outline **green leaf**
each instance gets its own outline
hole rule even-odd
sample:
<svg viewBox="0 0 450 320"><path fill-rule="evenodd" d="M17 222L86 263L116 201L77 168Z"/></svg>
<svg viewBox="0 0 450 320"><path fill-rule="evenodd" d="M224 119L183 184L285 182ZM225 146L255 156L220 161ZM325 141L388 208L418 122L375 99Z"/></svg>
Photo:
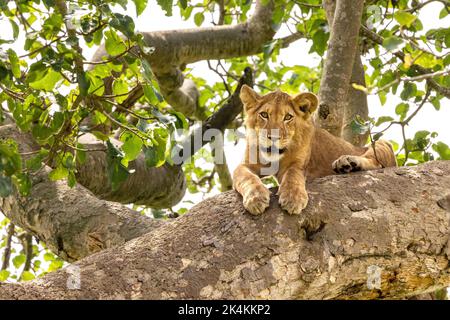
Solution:
<svg viewBox="0 0 450 320"><path fill-rule="evenodd" d="M77 78L79 86L80 95L83 97L87 96L87 95L89 91L90 84L91 84L86 74L87 73L79 73L77 76Z"/></svg>
<svg viewBox="0 0 450 320"><path fill-rule="evenodd" d="M1 270L0 273L0 282L4 282L5 281L9 278L10 272L7 270Z"/></svg>
<svg viewBox="0 0 450 320"><path fill-rule="evenodd" d="M58 166L58 167L52 170L49 174L49 179L53 181L59 180L67 178L69 173L68 169L64 167L61 165Z"/></svg>
<svg viewBox="0 0 450 320"><path fill-rule="evenodd" d="M48 272L57 271L55 270L61 269L64 263L62 260L56 259L50 263L49 269L48 267Z"/></svg>
<svg viewBox="0 0 450 320"><path fill-rule="evenodd" d="M157 128L152 131L154 139L152 139L153 146L144 147L144 153L147 166L152 167L158 167L165 163L166 155L167 140L169 136L167 131L162 128Z"/></svg>
<svg viewBox="0 0 450 320"><path fill-rule="evenodd" d="M204 21L205 18L203 12L197 12L194 16L194 21L197 26L201 26Z"/></svg>
<svg viewBox="0 0 450 320"><path fill-rule="evenodd" d="M115 56L120 54L124 52L127 48L124 42L123 41L117 34L114 30L110 30L105 32L105 48L108 54L112 56Z"/></svg>
<svg viewBox="0 0 450 320"><path fill-rule="evenodd" d="M442 142L438 142L438 143L432 145L432 149L438 153L440 158L443 160L450 160L450 149L448 145Z"/></svg>
<svg viewBox="0 0 450 320"><path fill-rule="evenodd" d="M29 281L35 279L35 278L34 274L29 271L23 271L21 275L21 279L24 281Z"/></svg>
<svg viewBox="0 0 450 320"><path fill-rule="evenodd" d="M381 137L382 135L383 137L383 133L381 132L376 133L375 136L374 134L372 138L374 141L378 141Z"/></svg>
<svg viewBox="0 0 450 320"><path fill-rule="evenodd" d="M133 0L134 3L136 8L136 15L138 16L143 13L143 12L147 6L147 0Z"/></svg>
<svg viewBox="0 0 450 320"><path fill-rule="evenodd" d="M418 17L410 13L402 11L396 11L394 15L395 20L401 25L409 28L416 19Z"/></svg>
<svg viewBox="0 0 450 320"><path fill-rule="evenodd" d="M8 197L13 191L12 182L11 177L0 175L0 197L3 198Z"/></svg>
<svg viewBox="0 0 450 320"><path fill-rule="evenodd" d="M120 150L116 147L108 140L107 143L107 172L109 181L111 185L113 191L117 190L121 184L123 182L127 179L129 175L129 171L127 169L122 163L124 156Z"/></svg>
<svg viewBox="0 0 450 320"><path fill-rule="evenodd" d="M133 20L131 17L117 13L113 13L113 19L110 20L109 24L114 28L122 32L126 37L131 38L134 36L135 25Z"/></svg>
<svg viewBox="0 0 450 320"><path fill-rule="evenodd" d="M164 153L160 148L152 146L148 146L150 147L144 147L144 153L147 167L158 167L165 163L165 158Z"/></svg>
<svg viewBox="0 0 450 320"><path fill-rule="evenodd" d="M147 101L152 105L157 105L158 103L163 101L163 99L161 95L156 90L153 86L154 85L145 84L144 86L143 84L144 95Z"/></svg>
<svg viewBox="0 0 450 320"><path fill-rule="evenodd" d="M13 30L13 39L16 40L17 40L19 33L19 28L16 22L11 19L9 20Z"/></svg>
<svg viewBox="0 0 450 320"><path fill-rule="evenodd" d="M128 95L124 95L128 92L128 85L124 80L120 79L116 79L113 84L113 94L115 95L119 95L114 99L119 103L121 103L126 100L127 96Z"/></svg>
<svg viewBox="0 0 450 320"><path fill-rule="evenodd" d="M19 78L21 77L21 73L19 64L19 60L17 55L15 51L11 49L8 49L7 51L8 55L11 65L11 70L14 76L14 77Z"/></svg>
<svg viewBox="0 0 450 320"><path fill-rule="evenodd" d="M157 0L157 2L161 7L165 12L166 10L166 16L172 16L172 10L173 0Z"/></svg>
<svg viewBox="0 0 450 320"><path fill-rule="evenodd" d="M277 44L277 40L273 40L264 45L263 50L263 57L266 62L270 57L274 50Z"/></svg>
<svg viewBox="0 0 450 320"><path fill-rule="evenodd" d="M92 133L95 137L99 139L99 140L106 141L109 139L109 136L99 131L92 131Z"/></svg>
<svg viewBox="0 0 450 320"><path fill-rule="evenodd" d="M143 75L146 81L150 84L151 84L154 77L153 74L151 67L147 60L143 59L141 61L140 59L143 69Z"/></svg>
<svg viewBox="0 0 450 320"><path fill-rule="evenodd" d="M400 120L404 120L406 117L407 113L409 110L409 104L405 103L401 103L397 105L395 109L395 113L400 116Z"/></svg>
<svg viewBox="0 0 450 320"><path fill-rule="evenodd" d="M120 138L120 139L123 143L122 147L121 147L125 154L124 158L128 161L132 161L136 159L140 153L142 149L143 144L142 139L138 137L134 134L129 132L124 132Z"/></svg>
<svg viewBox="0 0 450 320"><path fill-rule="evenodd" d="M183 129L187 130L189 128L189 124L186 118L182 113L173 110L169 112L176 117L175 127L178 129Z"/></svg>
<svg viewBox="0 0 450 320"><path fill-rule="evenodd" d="M35 89L48 91L52 91L58 81L62 80L62 75L54 70L50 67L46 67L42 62L37 62L32 65L27 75L27 81L31 87Z"/></svg>
<svg viewBox="0 0 450 320"><path fill-rule="evenodd" d="M382 116L380 117L379 117L375 125L375 126L379 126L384 123L386 122L390 122L394 120L392 117L388 116Z"/></svg>
<svg viewBox="0 0 450 320"><path fill-rule="evenodd" d="M444 6L440 12L439 17L439 19L442 19L446 17L449 13L447 8L445 7Z"/></svg>
<svg viewBox="0 0 450 320"><path fill-rule="evenodd" d="M13 180L20 194L24 196L28 195L31 189L32 185L30 178L27 174L23 173L19 173L19 174L14 175Z"/></svg>
<svg viewBox="0 0 450 320"><path fill-rule="evenodd" d="M400 38L396 36L390 36L392 37L388 37L383 40L383 47L390 51L396 50L399 46L403 44L403 40Z"/></svg>
<svg viewBox="0 0 450 320"><path fill-rule="evenodd" d="M186 9L187 7L187 0L179 0L179 3L182 9Z"/></svg>
<svg viewBox="0 0 450 320"><path fill-rule="evenodd" d="M7 142L0 142L0 172L3 171L9 176L10 176L21 171L22 166L20 154L19 156L16 145Z"/></svg>
<svg viewBox="0 0 450 320"><path fill-rule="evenodd" d="M76 178L73 170L70 170L68 175L67 182L67 183L70 188L73 188L76 184Z"/></svg>
<svg viewBox="0 0 450 320"><path fill-rule="evenodd" d="M45 261L52 261L56 258L55 257L52 253L46 252L48 253L45 253L43 257Z"/></svg>
<svg viewBox="0 0 450 320"><path fill-rule="evenodd" d="M309 52L309 53L316 52L321 56L324 55L325 49L326 51L327 42L329 37L329 33L324 33L326 32L321 29L320 29L315 32L313 36L312 35L313 44Z"/></svg>
<svg viewBox="0 0 450 320"><path fill-rule="evenodd" d="M404 84L404 88L400 95L400 96L402 100L406 100L410 98L415 96L417 92L417 85L411 82L408 82Z"/></svg>
<svg viewBox="0 0 450 320"><path fill-rule="evenodd" d="M20 254L16 256L15 256L12 261L15 268L19 268L22 264L24 264L26 260L26 256L24 254Z"/></svg>
<svg viewBox="0 0 450 320"><path fill-rule="evenodd" d="M431 103L438 112L440 109L440 99L435 96L429 99Z"/></svg>

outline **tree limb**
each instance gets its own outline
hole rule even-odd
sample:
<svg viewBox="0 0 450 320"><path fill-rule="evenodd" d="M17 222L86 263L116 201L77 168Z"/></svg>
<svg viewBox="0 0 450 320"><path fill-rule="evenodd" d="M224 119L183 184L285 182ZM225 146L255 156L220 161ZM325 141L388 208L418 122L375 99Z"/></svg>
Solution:
<svg viewBox="0 0 450 320"><path fill-rule="evenodd" d="M320 85L319 96L320 104L316 119L321 127L325 129L334 135L340 137L342 134L343 123L350 85L350 81L354 64L354 60L358 46L358 38L360 22L364 5L364 1L336 0L336 8L330 29L331 31L328 49Z"/></svg>
<svg viewBox="0 0 450 320"><path fill-rule="evenodd" d="M122 246L100 252L76 263L80 271L80 290L67 289L68 272L61 270L24 284L0 284L0 297L4 299L156 299L179 298L189 299L204 298L227 299L374 299L402 298L446 287L450 282L449 262L450 206L445 206L449 201L450 161L436 161L413 167L392 168L316 179L308 184L310 199L308 206L300 216L291 216L281 211L276 203L277 198L273 195L270 208L259 217L245 213L240 196L232 190L201 202L182 217Z"/></svg>
<svg viewBox="0 0 450 320"><path fill-rule="evenodd" d="M355 133L351 126L352 121L357 117L367 120L368 118L368 103L366 94L360 90L357 90L350 84L355 83L359 85L366 86L365 77L365 72L362 64L359 45L357 45L352 69L348 91L347 103L344 110L343 119L342 138L354 145L363 146L367 143L368 133L361 134ZM332 26L334 20L334 16L336 8L336 0L323 0L323 6L325 10L329 26Z"/></svg>

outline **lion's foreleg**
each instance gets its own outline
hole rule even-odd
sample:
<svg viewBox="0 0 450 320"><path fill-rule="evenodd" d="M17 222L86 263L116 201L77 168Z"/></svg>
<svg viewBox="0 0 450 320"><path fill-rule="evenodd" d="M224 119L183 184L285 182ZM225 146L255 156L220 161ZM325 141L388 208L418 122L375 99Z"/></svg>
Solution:
<svg viewBox="0 0 450 320"><path fill-rule="evenodd" d="M270 192L264 185L258 175L256 175L246 164L240 164L236 169L233 174L233 188L241 194L243 198L243 204L246 210L255 215L262 214L269 205L270 201Z"/></svg>
<svg viewBox="0 0 450 320"><path fill-rule="evenodd" d="M345 173L370 170L388 167L396 166L397 164L394 152L390 143L384 140L379 140L374 145L370 145L365 153L361 156L347 155L343 155L333 162L332 167L336 173Z"/></svg>
<svg viewBox="0 0 450 320"><path fill-rule="evenodd" d="M308 195L306 191L305 184L305 170L298 165L293 164L285 171L279 181L281 181L278 193L279 197L279 203L282 209L286 210L290 214L300 214L301 212L306 206L308 202Z"/></svg>

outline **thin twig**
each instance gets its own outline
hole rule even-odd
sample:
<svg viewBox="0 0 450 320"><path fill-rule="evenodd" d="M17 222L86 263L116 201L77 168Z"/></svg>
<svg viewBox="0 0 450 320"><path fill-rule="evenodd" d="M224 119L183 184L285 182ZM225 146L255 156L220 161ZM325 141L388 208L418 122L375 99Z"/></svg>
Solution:
<svg viewBox="0 0 450 320"><path fill-rule="evenodd" d="M14 236L15 230L15 226L12 222L8 225L5 243L3 258L2 263L1 270L5 270L8 268L10 259L12 238Z"/></svg>

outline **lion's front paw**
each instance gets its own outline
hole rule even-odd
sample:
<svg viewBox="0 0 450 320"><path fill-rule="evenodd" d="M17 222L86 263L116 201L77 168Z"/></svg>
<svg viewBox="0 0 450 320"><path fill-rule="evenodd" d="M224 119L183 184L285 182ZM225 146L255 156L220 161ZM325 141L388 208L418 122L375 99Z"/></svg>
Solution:
<svg viewBox="0 0 450 320"><path fill-rule="evenodd" d="M335 160L332 165L333 170L337 173L345 174L345 173L361 171L362 169L361 157L349 155L344 155Z"/></svg>
<svg viewBox="0 0 450 320"><path fill-rule="evenodd" d="M251 214L256 215L262 214L269 205L270 201L270 191L262 185L257 187L253 188L244 194L243 199L243 204L246 210L250 212Z"/></svg>
<svg viewBox="0 0 450 320"><path fill-rule="evenodd" d="M308 196L306 192L302 190L298 190L298 188L280 188L279 195L279 204L281 208L285 210L290 214L300 214L303 209L307 206L308 200Z"/></svg>

